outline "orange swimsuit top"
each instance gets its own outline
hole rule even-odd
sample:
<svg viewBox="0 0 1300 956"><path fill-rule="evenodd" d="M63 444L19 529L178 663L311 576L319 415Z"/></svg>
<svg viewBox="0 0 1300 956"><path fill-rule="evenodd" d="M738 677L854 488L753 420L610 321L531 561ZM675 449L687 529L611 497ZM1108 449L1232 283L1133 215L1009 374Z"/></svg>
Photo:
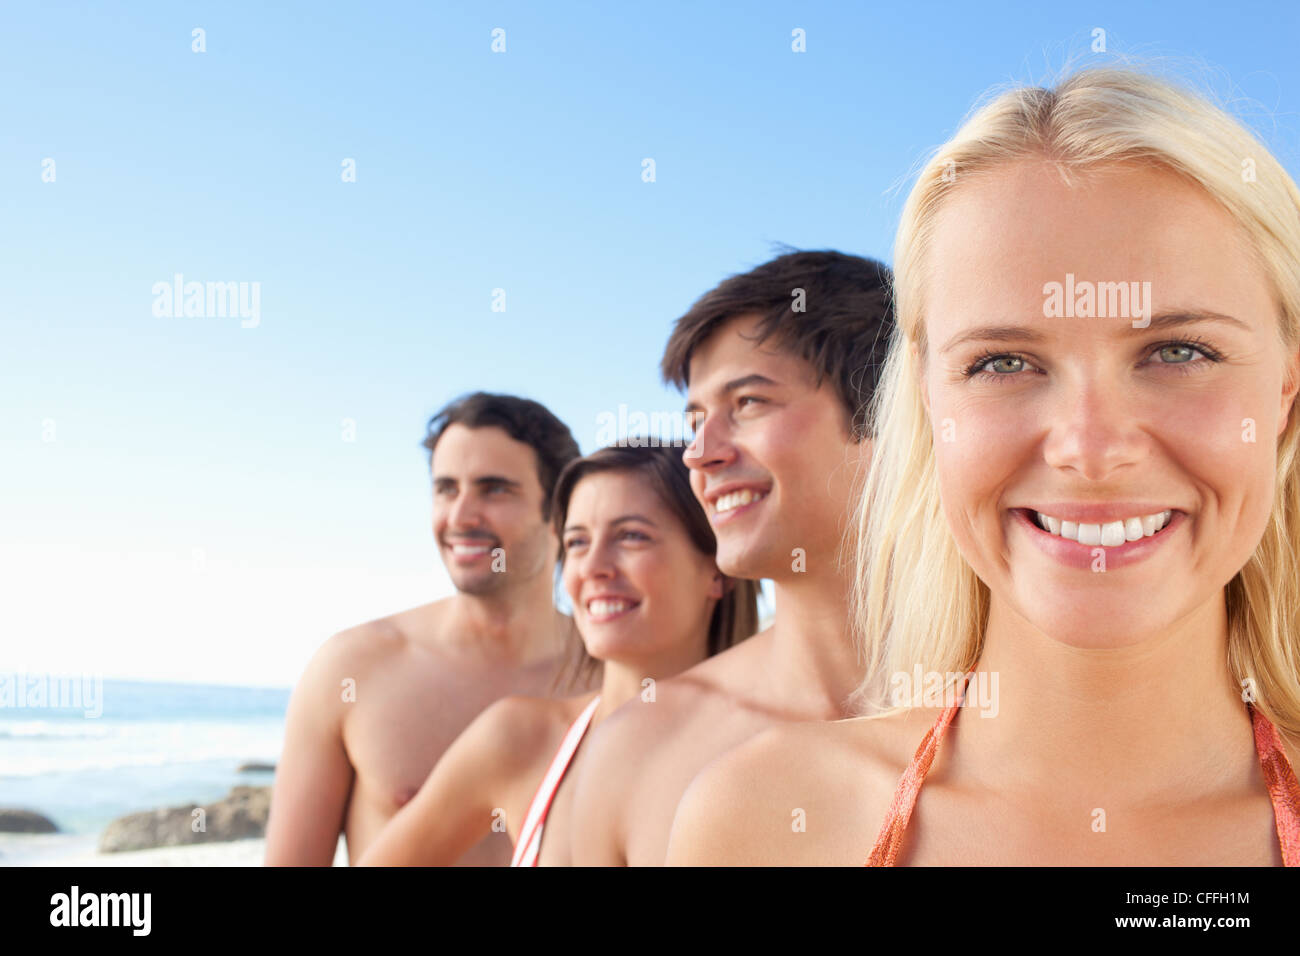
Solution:
<svg viewBox="0 0 1300 956"><path fill-rule="evenodd" d="M1255 708L1247 704L1252 720L1255 744L1273 807L1284 867L1300 867L1300 784L1283 748L1280 736L1274 725ZM945 711L927 733L900 779L887 814L867 862L866 866L895 866L902 846L903 836L921 787L935 758L940 742L962 705L965 691L964 685L956 703Z"/></svg>

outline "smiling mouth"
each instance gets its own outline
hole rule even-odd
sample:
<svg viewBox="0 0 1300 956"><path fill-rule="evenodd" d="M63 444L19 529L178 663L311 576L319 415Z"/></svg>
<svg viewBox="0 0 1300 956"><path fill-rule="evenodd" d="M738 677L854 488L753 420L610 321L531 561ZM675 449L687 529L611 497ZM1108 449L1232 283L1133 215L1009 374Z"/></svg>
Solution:
<svg viewBox="0 0 1300 956"><path fill-rule="evenodd" d="M449 544L447 548L457 557L465 557L469 558L487 555L491 553L492 547L490 544Z"/></svg>
<svg viewBox="0 0 1300 956"><path fill-rule="evenodd" d="M591 599L586 605L588 617L594 621L600 622L612 620L625 614L639 606L641 602L628 599Z"/></svg>
<svg viewBox="0 0 1300 956"><path fill-rule="evenodd" d="M1178 509L1168 509L1148 515L1136 516L1108 522L1092 523L1074 522L1062 519L1030 509L1016 509L1026 515L1033 524L1046 533L1087 546L1119 547L1127 543L1160 535L1169 525Z"/></svg>
<svg viewBox="0 0 1300 956"><path fill-rule="evenodd" d="M768 492L755 489L743 489L738 491L719 496L711 505L711 514L716 515L722 515L741 507L761 500L767 496Z"/></svg>

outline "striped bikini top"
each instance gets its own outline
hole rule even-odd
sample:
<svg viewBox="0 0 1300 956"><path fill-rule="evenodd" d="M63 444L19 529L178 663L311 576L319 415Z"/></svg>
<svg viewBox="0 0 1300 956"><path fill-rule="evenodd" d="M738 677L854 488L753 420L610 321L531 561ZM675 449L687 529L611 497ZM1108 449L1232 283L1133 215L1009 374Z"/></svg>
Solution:
<svg viewBox="0 0 1300 956"><path fill-rule="evenodd" d="M510 866L537 866L538 858L545 821L557 790L588 727L601 698L597 695L568 729L562 742L538 788L526 814L518 841L515 846Z"/></svg>
<svg viewBox="0 0 1300 956"><path fill-rule="evenodd" d="M1256 747L1273 808L1284 867L1300 867L1300 783L1286 755L1278 730L1261 712L1247 703L1251 717ZM965 691L964 685L956 702L941 715L923 739L909 765L900 778L887 814L868 859L866 866L895 866L903 843L903 836L921 787L935 758L940 743L962 704Z"/></svg>

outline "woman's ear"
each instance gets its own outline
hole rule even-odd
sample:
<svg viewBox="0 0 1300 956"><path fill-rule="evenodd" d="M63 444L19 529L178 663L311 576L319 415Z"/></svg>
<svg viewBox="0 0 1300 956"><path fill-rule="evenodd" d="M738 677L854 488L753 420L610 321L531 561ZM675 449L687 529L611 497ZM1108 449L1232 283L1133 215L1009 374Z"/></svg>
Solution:
<svg viewBox="0 0 1300 956"><path fill-rule="evenodd" d="M714 573L709 594L711 598L721 600L731 588L732 582L724 575L719 571Z"/></svg>

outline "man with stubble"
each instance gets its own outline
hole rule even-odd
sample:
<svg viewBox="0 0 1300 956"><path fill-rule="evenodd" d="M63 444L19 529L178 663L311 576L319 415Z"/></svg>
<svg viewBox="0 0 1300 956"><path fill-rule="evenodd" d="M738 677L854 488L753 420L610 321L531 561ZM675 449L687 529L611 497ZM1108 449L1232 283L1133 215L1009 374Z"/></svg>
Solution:
<svg viewBox="0 0 1300 956"><path fill-rule="evenodd" d="M325 642L310 662L290 699L283 752L278 766L267 832L266 865L330 865L340 832L345 833L349 862L355 862L382 827L418 790L443 752L479 713L502 696L551 696L567 646L577 638L570 618L554 608L553 591L558 544L549 521L552 489L559 471L580 452L568 428L539 403L516 397L478 392L451 403L430 420L424 445L429 450L433 489L433 528L439 552L457 592L452 596L342 631ZM505 832L492 832L460 860L460 865L506 865L512 850Z"/></svg>

